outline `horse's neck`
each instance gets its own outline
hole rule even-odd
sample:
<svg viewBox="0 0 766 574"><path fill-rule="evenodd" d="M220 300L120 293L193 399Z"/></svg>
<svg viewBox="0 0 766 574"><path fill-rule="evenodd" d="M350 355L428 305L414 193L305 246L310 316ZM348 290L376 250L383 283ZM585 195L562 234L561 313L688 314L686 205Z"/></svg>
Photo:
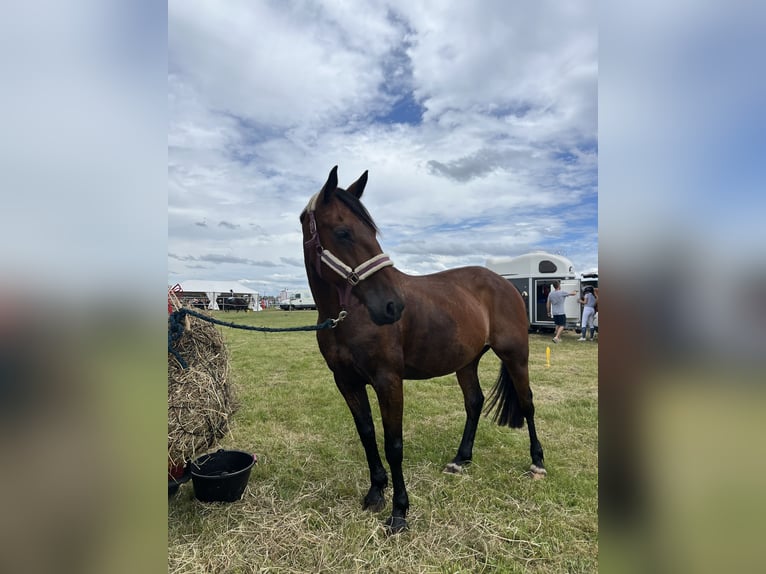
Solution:
<svg viewBox="0 0 766 574"><path fill-rule="evenodd" d="M316 305L320 321L330 318L336 318L341 310L338 291L335 286L319 277L315 269L307 266L307 276L310 289Z"/></svg>

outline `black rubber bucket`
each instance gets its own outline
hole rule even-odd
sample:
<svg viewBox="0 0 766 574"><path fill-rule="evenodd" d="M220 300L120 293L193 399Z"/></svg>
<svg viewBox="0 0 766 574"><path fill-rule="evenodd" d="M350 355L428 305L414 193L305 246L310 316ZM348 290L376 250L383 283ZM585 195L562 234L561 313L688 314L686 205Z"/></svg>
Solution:
<svg viewBox="0 0 766 574"><path fill-rule="evenodd" d="M221 449L216 452L205 455L192 462L191 469L191 476L196 498L203 502L234 502L241 498L249 479L252 468L256 461L255 455L240 451L229 451Z"/></svg>

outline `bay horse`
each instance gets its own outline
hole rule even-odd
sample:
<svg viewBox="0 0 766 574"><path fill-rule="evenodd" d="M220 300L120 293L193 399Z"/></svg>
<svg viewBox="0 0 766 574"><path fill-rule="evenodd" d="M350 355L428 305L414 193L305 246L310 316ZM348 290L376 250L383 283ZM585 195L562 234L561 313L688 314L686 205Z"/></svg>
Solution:
<svg viewBox="0 0 766 574"><path fill-rule="evenodd" d="M546 475L542 448L535 430L533 401L528 372L528 322L524 303L517 289L499 275L483 267L464 267L423 276L410 276L396 269L377 241L377 226L360 200L368 179L368 171L346 189L339 188L336 165L321 190L312 197L300 217L304 242L304 260L308 281L318 309L318 322L335 319L335 328L316 331L319 348L353 417L367 459L371 483L362 507L377 512L386 507L383 492L389 480L380 457L366 387L371 384L377 396L384 430L384 449L393 482L392 514L384 523L389 534L405 530L409 502L402 471L402 451L403 379L427 379L455 372L464 397L466 423L456 456L446 465L445 472L459 473L470 463L478 421L485 403L477 372L480 359L491 348L501 361L500 373L485 409L498 424L520 429L526 419L530 439L531 473L536 478Z"/></svg>

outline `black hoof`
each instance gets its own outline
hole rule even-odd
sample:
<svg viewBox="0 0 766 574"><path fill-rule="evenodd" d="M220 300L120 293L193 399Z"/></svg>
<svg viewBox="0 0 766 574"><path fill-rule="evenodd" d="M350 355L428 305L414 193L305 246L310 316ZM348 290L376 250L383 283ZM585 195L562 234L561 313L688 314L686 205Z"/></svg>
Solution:
<svg viewBox="0 0 766 574"><path fill-rule="evenodd" d="M384 509L386 504L385 499L382 495L378 494L372 494L368 493L363 502L363 510L368 510L372 512L379 512Z"/></svg>
<svg viewBox="0 0 766 574"><path fill-rule="evenodd" d="M388 535L397 534L407 529L407 523L405 518L396 516L390 516L385 522L385 528Z"/></svg>

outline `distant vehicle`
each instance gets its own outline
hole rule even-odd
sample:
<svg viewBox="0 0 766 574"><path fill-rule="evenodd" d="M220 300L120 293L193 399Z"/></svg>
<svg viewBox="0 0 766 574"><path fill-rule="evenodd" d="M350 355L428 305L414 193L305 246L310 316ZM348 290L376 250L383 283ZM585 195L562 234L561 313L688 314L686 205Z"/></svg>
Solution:
<svg viewBox="0 0 766 574"><path fill-rule="evenodd" d="M547 316L546 304L552 280L559 280L561 284L561 291L576 291L582 295L582 290L587 284L598 288L598 274L594 272L583 274L581 279L576 276L572 262L565 257L541 251L537 251L511 258L492 258L488 260L486 266L511 282L522 296L527 310L530 329L552 329L554 325L553 320ZM568 297L565 302L565 310L567 318L567 327L580 333L581 306L578 301L579 297Z"/></svg>
<svg viewBox="0 0 766 574"><path fill-rule="evenodd" d="M316 310L316 304L310 292L303 291L305 292L294 293L287 299L282 300L279 305L280 309L292 311L293 310Z"/></svg>

